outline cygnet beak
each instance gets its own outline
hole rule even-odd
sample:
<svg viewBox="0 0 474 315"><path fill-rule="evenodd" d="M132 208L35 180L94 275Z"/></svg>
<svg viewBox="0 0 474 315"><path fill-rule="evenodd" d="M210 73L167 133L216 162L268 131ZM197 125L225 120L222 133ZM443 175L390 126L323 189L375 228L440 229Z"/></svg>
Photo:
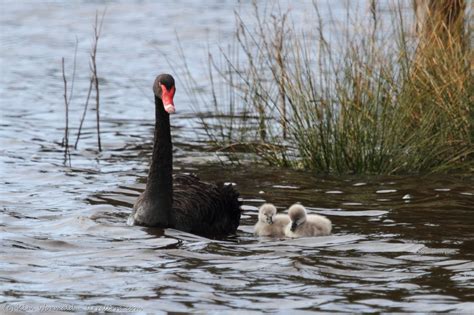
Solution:
<svg viewBox="0 0 474 315"><path fill-rule="evenodd" d="M269 224L273 224L272 217L271 216L267 216L266 218L266 222Z"/></svg>
<svg viewBox="0 0 474 315"><path fill-rule="evenodd" d="M296 222L292 222L292 224L290 229L293 233L295 231L297 227L297 223Z"/></svg>

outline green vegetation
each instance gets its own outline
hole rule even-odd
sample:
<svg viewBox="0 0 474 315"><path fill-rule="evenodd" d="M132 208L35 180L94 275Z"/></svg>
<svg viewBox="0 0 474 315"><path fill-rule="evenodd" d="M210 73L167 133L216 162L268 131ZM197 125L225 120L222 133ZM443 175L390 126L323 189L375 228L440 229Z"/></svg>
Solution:
<svg viewBox="0 0 474 315"><path fill-rule="evenodd" d="M374 173L385 174L420 173L472 172L474 151L472 126L474 83L471 69L472 45L445 31L442 35L431 34L422 38L415 35L412 24L405 21L407 12L398 7L388 14L392 19L383 25L374 9L368 17L358 18L349 11L343 25L332 18L322 19L315 5L313 25L305 30L296 29L289 12L283 12L279 9L263 12L255 5L253 23L245 23L238 14L234 46L226 50L222 49L217 57L209 55L209 70L212 93L212 100L200 99L201 104L211 104L209 110L214 116L202 116L202 122L212 142L219 148L236 153L244 151L251 152L272 165L332 173ZM188 76L187 89L196 91L194 81ZM466 26L464 38L471 39L470 28Z"/></svg>

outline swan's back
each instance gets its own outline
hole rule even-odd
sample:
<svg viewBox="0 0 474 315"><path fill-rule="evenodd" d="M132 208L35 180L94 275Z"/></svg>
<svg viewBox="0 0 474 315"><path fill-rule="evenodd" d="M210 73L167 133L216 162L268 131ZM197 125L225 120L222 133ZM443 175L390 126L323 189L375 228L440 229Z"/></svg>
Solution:
<svg viewBox="0 0 474 315"><path fill-rule="evenodd" d="M194 175L176 175L173 179L173 198L174 228L195 234L206 236L215 236L232 234L236 232L240 222L241 211L239 198L239 194L231 185L213 184L202 182Z"/></svg>
<svg viewBox="0 0 474 315"><path fill-rule="evenodd" d="M331 233L332 228L332 224L330 220L323 216L315 214L313 214L307 216L307 221L306 223L312 226L315 231L314 233L318 233L318 235L330 235Z"/></svg>

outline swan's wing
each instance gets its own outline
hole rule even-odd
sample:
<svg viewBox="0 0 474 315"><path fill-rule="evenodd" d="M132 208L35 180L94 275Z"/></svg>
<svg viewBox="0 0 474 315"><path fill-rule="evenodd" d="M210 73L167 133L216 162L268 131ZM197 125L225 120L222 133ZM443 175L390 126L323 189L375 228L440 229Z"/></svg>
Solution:
<svg viewBox="0 0 474 315"><path fill-rule="evenodd" d="M230 185L217 184L216 185L200 181L198 177L194 175L180 175L175 176L173 182L173 209L175 216L175 227L178 229L201 235L223 235L230 234L235 232L239 224L241 212L238 192Z"/></svg>

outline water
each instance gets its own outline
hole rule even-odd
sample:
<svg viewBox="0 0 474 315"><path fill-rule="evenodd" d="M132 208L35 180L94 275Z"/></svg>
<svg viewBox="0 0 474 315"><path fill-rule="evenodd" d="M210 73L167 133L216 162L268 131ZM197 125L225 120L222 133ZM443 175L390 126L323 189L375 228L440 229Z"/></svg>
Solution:
<svg viewBox="0 0 474 315"><path fill-rule="evenodd" d="M177 58L174 30L178 28L183 50L189 52L191 71L198 77L206 71L202 64L208 41L211 46L224 41L232 32L234 3L217 1L176 1L164 7L151 1L110 1L99 49L99 71L102 81L102 132L103 152L97 153L93 111L89 112L85 126L85 137L71 156L71 167L63 164L62 140L64 121L60 59L64 55L70 80L76 35L79 41L76 87L70 114L73 136L77 127L88 83L87 57L90 45L91 25L95 10L103 8L100 2L90 1L65 2L53 1L43 3L4 1L1 5L1 173L2 185L0 219L1 232L0 269L1 306L3 311L95 311L100 310L155 311L268 311L286 313L289 309L354 312L407 311L433 311L470 312L474 309L474 182L472 178L435 177L331 177L245 164L237 167L223 166L218 162L226 157L215 154L206 143L186 95L178 90L175 100L179 113L172 118L177 172L195 172L204 180L234 182L243 197L244 212L237 235L224 239L212 240L170 229L165 230L126 226L126 220L135 199L144 186L153 133L151 85L157 72L174 72L163 59L162 52ZM328 216L334 224L334 234L326 237L279 240L253 237L252 230L260 203L273 201L282 211L296 201L303 202L311 212ZM249 10L250 4L242 3L240 9ZM306 9L293 5L294 12Z"/></svg>

